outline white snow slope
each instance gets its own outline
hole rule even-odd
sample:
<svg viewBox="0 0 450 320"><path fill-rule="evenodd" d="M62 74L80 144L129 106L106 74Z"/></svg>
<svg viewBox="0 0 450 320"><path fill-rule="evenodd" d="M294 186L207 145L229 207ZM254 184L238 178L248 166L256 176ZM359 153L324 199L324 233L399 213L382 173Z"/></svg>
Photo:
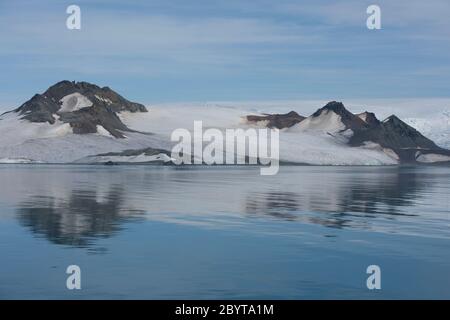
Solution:
<svg viewBox="0 0 450 320"><path fill-rule="evenodd" d="M125 132L127 139L117 139L108 134L106 130L99 130L100 133L80 135L74 134L69 124L63 123L58 120L53 125L46 123L33 123L26 120L22 120L17 113L11 112L0 116L0 158L4 162L13 163L36 162L61 163L72 162L87 156L110 152L117 152L129 149L137 149L146 148L150 146L156 145L162 148L171 148L166 139L162 139L156 135L146 135L137 133Z"/></svg>
<svg viewBox="0 0 450 320"><path fill-rule="evenodd" d="M280 132L280 160L290 162L323 165L389 165L398 163L397 159L388 155L380 148L367 147L355 148L345 145L349 132L339 134L338 131L345 128L337 114L330 112L308 122L304 125L300 124ZM164 105L150 107L148 113L142 114L124 112L120 114L121 120L129 127L137 130L157 133L168 138L174 129L183 128L193 132L194 121L203 120L203 128L217 128L223 130L227 128L250 128L243 119L246 115L255 113L236 108L210 105L201 106L183 105L169 106Z"/></svg>
<svg viewBox="0 0 450 320"><path fill-rule="evenodd" d="M117 152L129 149L142 149L150 147L170 150L175 143L170 141L170 135L176 128L183 128L193 132L194 121L203 121L203 129L216 128L223 130L229 128L251 128L244 119L247 114L255 114L255 108L224 106L209 104L167 104L148 106L149 113L135 113L123 112L118 115L128 127L134 130L153 133L148 135L138 133L124 132L126 139L117 139L99 129L97 134L74 135L70 125L57 121L52 125L45 123L32 123L26 120L21 120L17 113L11 112L0 116L0 158L7 162L38 162L57 163L78 162L86 157L110 152ZM358 148L350 147L345 144L352 132L348 130L344 132L340 131L345 128L337 114L328 111L315 119L309 118L293 127L280 131L280 160L299 163L323 165L389 165L398 163L396 155L374 144L369 144ZM75 100L66 99L66 108L72 110L90 105L84 99L77 96ZM450 140L443 134L440 145L444 145ZM132 162L140 161L146 157L123 159ZM444 129L449 125L445 121L441 124ZM416 120L415 127L421 131ZM96 162L99 158L90 157Z"/></svg>

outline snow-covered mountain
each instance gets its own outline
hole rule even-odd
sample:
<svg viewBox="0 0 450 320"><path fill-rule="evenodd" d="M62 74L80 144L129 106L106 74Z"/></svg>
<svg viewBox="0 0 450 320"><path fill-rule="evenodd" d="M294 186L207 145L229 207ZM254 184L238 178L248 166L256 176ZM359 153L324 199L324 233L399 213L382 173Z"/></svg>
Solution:
<svg viewBox="0 0 450 320"><path fill-rule="evenodd" d="M363 156L363 164L372 164L378 161L387 164L394 162L399 163L416 163L445 162L450 161L450 152L442 148L394 115L391 116L380 122L373 113L367 111L356 115L348 111L341 102L332 101L318 110L310 116L296 123L285 127L287 133L296 132L298 136L313 136L311 142L320 137L325 137L329 142L333 141L340 144L340 150L330 156L328 152L322 153L328 159L323 163L320 151L316 159L309 159L305 163L318 164L339 164L336 160L343 156L347 151L346 147L350 147L353 154L358 150L359 154L351 155L341 163L356 164L360 161L354 161ZM251 124L265 125L264 117L255 120L254 116L247 116L246 121ZM306 153L298 156L307 157L306 152L311 153L311 148L303 150ZM376 154L365 154L368 150L376 151ZM381 159L381 154L385 155L391 159ZM335 148L328 148L328 151ZM299 153L304 152L299 149Z"/></svg>
<svg viewBox="0 0 450 320"><path fill-rule="evenodd" d="M56 121L70 126L73 132L78 134L99 133L113 136L117 138L124 138L123 132L132 131L123 124L116 115L122 111L137 112L148 112L144 105L128 101L107 87L101 88L95 85L85 82L78 82L62 81L50 87L47 91L42 94L37 94L14 111L15 114L19 114L21 118L29 121L33 123L44 123L55 124Z"/></svg>
<svg viewBox="0 0 450 320"><path fill-rule="evenodd" d="M0 115L0 162L40 162L61 163L72 162L91 155L110 152L120 152L126 149L142 149L154 144L170 147L166 142L155 136L128 128L120 119L118 115L122 112L139 113L146 113L147 109L143 105L128 101L107 87L101 88L95 85L84 82L77 82L63 81L54 85L42 94L37 94L18 108Z"/></svg>
<svg viewBox="0 0 450 320"><path fill-rule="evenodd" d="M148 109L143 105L129 101L107 87L102 88L86 82L63 81L54 85L42 94L37 94L18 108L0 115L0 163L33 162L55 163L160 162L170 162L170 151L174 143L170 141L171 132L179 127L192 130L194 121L202 119L204 128L212 127L221 130L233 128L267 127L280 129L280 160L286 162L323 165L386 165L417 162L450 162L450 152L439 146L394 115L380 122L372 112L354 114L347 110L341 102L330 102L307 117L294 112L283 114L252 114L244 109L215 106L178 106L152 107ZM418 120L408 119L409 124L420 124Z"/></svg>

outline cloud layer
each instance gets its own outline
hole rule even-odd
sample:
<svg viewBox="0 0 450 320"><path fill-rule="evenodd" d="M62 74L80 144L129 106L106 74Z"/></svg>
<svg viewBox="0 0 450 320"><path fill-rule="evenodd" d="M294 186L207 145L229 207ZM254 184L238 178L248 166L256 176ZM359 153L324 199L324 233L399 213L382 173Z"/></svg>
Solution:
<svg viewBox="0 0 450 320"><path fill-rule="evenodd" d="M445 84L450 82L450 59L447 54L450 48L450 2L444 0L422 1L378 1L382 11L382 30L370 31L365 26L367 15L365 11L370 1L269 1L265 0L191 1L77 1L82 11L82 31L69 31L65 26L67 1L17 1L0 4L0 65L2 72L0 79L0 103L16 104L61 79L86 80L113 87L143 102L193 100L289 99L334 97L339 100L345 97L365 98L448 96Z"/></svg>

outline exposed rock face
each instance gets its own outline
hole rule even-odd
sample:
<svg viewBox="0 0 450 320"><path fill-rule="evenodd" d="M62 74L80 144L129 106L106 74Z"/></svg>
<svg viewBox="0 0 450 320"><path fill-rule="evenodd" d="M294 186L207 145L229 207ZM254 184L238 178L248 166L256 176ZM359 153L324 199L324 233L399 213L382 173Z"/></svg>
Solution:
<svg viewBox="0 0 450 320"><path fill-rule="evenodd" d="M123 111L136 112L148 112L144 105L129 101L107 87L102 88L86 82L80 82L62 81L49 88L44 94L37 94L14 111L24 116L21 118L33 122L47 122L51 124L55 123L56 119L70 124L76 134L96 133L99 125L113 136L117 138L124 138L122 131L131 131L121 121L116 114Z"/></svg>
<svg viewBox="0 0 450 320"><path fill-rule="evenodd" d="M447 151L439 147L432 141L424 136L419 132L404 122L394 115L392 115L382 122L372 119L367 122L370 125L366 128L362 128L356 131L349 141L350 145L357 146L361 145L368 141L369 141L379 144L381 147L393 150L398 156L402 162L415 162L418 155L428 153L447 154Z"/></svg>
<svg viewBox="0 0 450 320"><path fill-rule="evenodd" d="M14 111L21 113L19 114L24 115L23 118L32 122L48 122L52 124L55 122L54 114L59 110L60 106L52 99L44 95L36 94L32 98Z"/></svg>
<svg viewBox="0 0 450 320"><path fill-rule="evenodd" d="M317 110L312 116L313 118L321 116L324 112L333 112L339 116L340 116L340 121L345 125L346 129L350 129L354 131L363 128L367 128L368 124L359 117L348 111L341 102L332 101L328 103L323 107Z"/></svg>
<svg viewBox="0 0 450 320"><path fill-rule="evenodd" d="M393 115L381 122L376 118L375 114L367 111L356 115L347 110L341 102L332 101L322 107L300 124L300 126L307 123L312 124L307 128L314 128L314 125L321 128L325 127L331 121L335 121L336 118L328 117L332 111L334 116L337 115L340 123L338 133L343 133L350 128L352 133L349 137L348 144L351 146L363 146L371 143L377 145L386 153L396 158L402 163L406 163L417 162L418 157L432 154L433 156L427 158L439 158L450 155L450 151L440 148L432 141L410 126ZM329 127L335 129L336 123ZM320 126L316 125L321 118ZM324 125L323 121L327 122Z"/></svg>
<svg viewBox="0 0 450 320"><path fill-rule="evenodd" d="M252 115L246 116L248 123L256 123L262 121L267 121L267 128L275 128L279 129L288 128L304 120L306 118L293 111L285 114L267 114L263 116Z"/></svg>
<svg viewBox="0 0 450 320"><path fill-rule="evenodd" d="M374 113L366 111L364 112L356 115L370 126L376 125L380 123L380 122L377 118Z"/></svg>
<svg viewBox="0 0 450 320"><path fill-rule="evenodd" d="M94 155L89 156L78 160L77 163L103 163L107 165L113 165L123 163L148 163L159 164L172 164L171 152L167 150L155 148L147 147L149 148L137 149L129 149L119 152L111 152Z"/></svg>
<svg viewBox="0 0 450 320"><path fill-rule="evenodd" d="M384 130L383 137L386 143L387 143L394 147L403 148L411 148L434 149L440 149L434 142L429 139L425 137L419 132L412 127L408 125L404 122L394 115L392 115L386 119L382 122L382 126Z"/></svg>

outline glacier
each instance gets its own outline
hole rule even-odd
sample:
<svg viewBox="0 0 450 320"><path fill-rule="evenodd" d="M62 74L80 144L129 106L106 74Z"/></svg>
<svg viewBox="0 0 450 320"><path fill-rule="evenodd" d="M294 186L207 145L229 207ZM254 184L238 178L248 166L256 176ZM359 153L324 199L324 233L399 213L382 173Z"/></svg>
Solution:
<svg viewBox="0 0 450 320"><path fill-rule="evenodd" d="M57 116L55 124L43 123L33 123L23 119L15 112L9 112L0 116L0 158L5 163L19 162L62 163L99 162L97 155L110 152L118 152L131 149L158 148L170 151L174 143L169 140L173 130L180 128L191 129L194 121L202 120L205 128L217 128L222 131L228 128L248 128L253 126L245 121L245 116L262 110L257 107L249 105L242 106L236 105L182 103L172 104L149 105L147 113L135 113L127 111L117 112L118 117L133 132L123 132L124 139L115 138L99 125L96 133L82 134L74 134L69 124L61 122ZM399 163L398 157L389 150L383 149L378 145L369 143L358 147L352 147L346 144L352 130L341 131L345 127L336 114L330 113L319 119L308 118L292 127L280 130L280 162L316 165L394 165ZM439 116L424 118L407 118L406 122L421 131L430 138L435 139L440 146L450 147L448 113L446 119ZM89 107L89 102L81 96L71 96L61 103L69 108ZM140 160L152 161L156 158L142 156L122 160L133 162ZM118 158L110 157L111 161Z"/></svg>

